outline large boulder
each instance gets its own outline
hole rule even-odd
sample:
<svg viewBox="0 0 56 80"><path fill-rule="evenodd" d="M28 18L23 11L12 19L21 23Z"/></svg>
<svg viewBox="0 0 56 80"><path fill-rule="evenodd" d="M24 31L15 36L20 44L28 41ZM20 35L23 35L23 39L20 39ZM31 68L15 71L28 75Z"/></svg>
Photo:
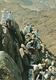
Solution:
<svg viewBox="0 0 56 80"><path fill-rule="evenodd" d="M23 39L20 32L18 24L17 25L16 21L13 20L11 26L10 26L7 24L8 25L4 25L0 26L2 27L2 34L1 35L2 39L2 43L3 47L2 50L6 51L15 61L15 56L16 54L14 53L17 53L19 48L20 48L20 46L23 41ZM9 23L9 19L8 22L7 23ZM11 53L12 53L12 54L11 55Z"/></svg>
<svg viewBox="0 0 56 80"><path fill-rule="evenodd" d="M0 51L0 79L3 80L22 80L21 72L17 65L16 64L13 60L6 52L2 51Z"/></svg>
<svg viewBox="0 0 56 80"><path fill-rule="evenodd" d="M15 38L16 36L20 44L21 43L23 42L23 40L22 36L20 32L19 26L15 20L13 20L12 19L11 24L10 26L9 19L7 19L7 23L8 27L11 27L12 26L11 30L12 28L15 32L16 35Z"/></svg>
<svg viewBox="0 0 56 80"><path fill-rule="evenodd" d="M9 29L4 26L1 26L2 28L3 33L2 33L1 37L2 35L2 43L3 47L2 50L6 52L15 60L15 53L13 49L13 43L14 41L10 32L11 31L7 30Z"/></svg>
<svg viewBox="0 0 56 80"><path fill-rule="evenodd" d="M22 73L23 71L23 67L22 63L19 52L18 50L20 46L18 45L20 44L17 44L21 42L18 42L14 39L16 38L14 35L13 33L12 35L13 31L11 29L4 26L0 26L2 27L2 31L3 31L1 35L2 37L2 50L9 54L9 55L17 64L21 71ZM19 33L20 33L19 29L18 28ZM17 27L18 27L18 26L17 25ZM10 30L9 31L9 29L10 29ZM21 34L19 34L19 35L20 35Z"/></svg>

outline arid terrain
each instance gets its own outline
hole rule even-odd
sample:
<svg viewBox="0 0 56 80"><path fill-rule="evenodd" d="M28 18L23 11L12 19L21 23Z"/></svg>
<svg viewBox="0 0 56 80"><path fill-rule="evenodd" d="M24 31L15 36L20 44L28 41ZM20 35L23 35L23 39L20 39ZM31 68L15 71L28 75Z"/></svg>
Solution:
<svg viewBox="0 0 56 80"><path fill-rule="evenodd" d="M56 7L56 0L4 0L4 1L12 3L10 2L14 3L19 4L22 6L30 9L39 11L47 9L54 8Z"/></svg>
<svg viewBox="0 0 56 80"><path fill-rule="evenodd" d="M43 42L46 46L54 54L56 55L55 53L56 53L56 8L55 7L56 7L56 3L55 3L56 1L54 0L51 1L51 4L52 4L52 1L53 1L53 4L54 6L51 9L50 6L47 7L45 6L43 7L42 3L41 5L39 4L40 6L42 5L42 8L39 11L35 9L33 11L32 8L27 8L27 6L26 5L22 5L23 4L23 2L21 4L18 3L18 0L16 0L17 1L17 3L13 2L13 1L15 1L15 0L11 0L12 2L9 1L9 0L6 1L6 0L0 0L0 19L1 19L1 10L3 10L5 7L8 12L10 11L12 12L14 20L16 20L16 22L19 24L19 26L22 31L23 29L26 25L28 23L33 26L32 26L35 31L37 29L39 30L39 36ZM32 3L35 2L32 0L31 1L33 1ZM22 6L25 6L25 8L23 7ZM19 0L19 2L21 1ZM9 1L8 3L7 1ZM26 0L23 0L26 1ZM46 4L47 4L47 1ZM19 5L22 5L22 6ZM37 1L38 2L38 0ZM35 3L35 4L37 4ZM36 8L38 8L36 7ZM22 0L21 0L22 1ZM29 0L30 1L30 0ZM44 1L44 0L43 0ZM46 1L46 0L45 0ZM39 2L40 3L40 2ZM43 2L42 2L43 3ZM32 5L33 5L33 4ZM29 5L28 5L29 6Z"/></svg>

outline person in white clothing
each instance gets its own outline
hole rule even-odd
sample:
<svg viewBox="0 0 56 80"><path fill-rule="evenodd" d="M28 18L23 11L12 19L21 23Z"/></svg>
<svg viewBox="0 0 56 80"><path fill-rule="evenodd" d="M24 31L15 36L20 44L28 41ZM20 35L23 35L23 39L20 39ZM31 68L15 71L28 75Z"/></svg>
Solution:
<svg viewBox="0 0 56 80"><path fill-rule="evenodd" d="M9 20L13 20L13 16L11 12L10 11L7 17Z"/></svg>
<svg viewBox="0 0 56 80"><path fill-rule="evenodd" d="M7 18L9 20L9 24L11 27L11 21L13 20L13 16L11 12L9 12Z"/></svg>
<svg viewBox="0 0 56 80"><path fill-rule="evenodd" d="M39 30L35 31L36 40L38 37L38 31Z"/></svg>
<svg viewBox="0 0 56 80"><path fill-rule="evenodd" d="M49 73L50 71L53 75L55 72L54 66L50 66L49 69Z"/></svg>
<svg viewBox="0 0 56 80"><path fill-rule="evenodd" d="M49 69L49 72L54 75L55 73L54 63L54 59L51 63L51 64L48 69Z"/></svg>
<svg viewBox="0 0 56 80"><path fill-rule="evenodd" d="M32 25L31 27L28 23L27 25L24 29L24 34L30 33L32 30Z"/></svg>
<svg viewBox="0 0 56 80"><path fill-rule="evenodd" d="M31 48L31 42L28 42L26 45L27 49Z"/></svg>
<svg viewBox="0 0 56 80"><path fill-rule="evenodd" d="M6 24L6 20L7 12L5 8L3 8L5 9L0 12L2 12L1 23L2 24Z"/></svg>
<svg viewBox="0 0 56 80"><path fill-rule="evenodd" d="M38 42L36 47L38 50L40 54L41 52L41 46L39 42Z"/></svg>

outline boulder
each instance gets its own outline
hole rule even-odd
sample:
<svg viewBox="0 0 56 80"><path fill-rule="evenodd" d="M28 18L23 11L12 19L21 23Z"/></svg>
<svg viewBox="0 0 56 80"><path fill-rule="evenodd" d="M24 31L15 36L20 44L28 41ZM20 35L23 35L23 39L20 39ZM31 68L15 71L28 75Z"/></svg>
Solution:
<svg viewBox="0 0 56 80"><path fill-rule="evenodd" d="M24 42L23 41L23 39L20 32L19 26L15 20L13 20L12 19L11 24L10 26L9 23L9 19L7 19L7 24L10 29L11 25L13 27L12 29L15 31L16 35L17 38L20 43Z"/></svg>
<svg viewBox="0 0 56 80"><path fill-rule="evenodd" d="M6 52L2 51L0 51L0 79L3 80L22 80L21 71L20 70L14 61Z"/></svg>

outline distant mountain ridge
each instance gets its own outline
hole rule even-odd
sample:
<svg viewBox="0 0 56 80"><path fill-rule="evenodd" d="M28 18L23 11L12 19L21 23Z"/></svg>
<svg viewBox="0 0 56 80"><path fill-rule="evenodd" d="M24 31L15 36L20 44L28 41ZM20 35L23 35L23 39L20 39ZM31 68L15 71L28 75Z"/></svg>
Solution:
<svg viewBox="0 0 56 80"><path fill-rule="evenodd" d="M56 8L56 0L5 0L3 1L10 2L20 4L22 6L27 8L32 9L39 11L52 8Z"/></svg>

